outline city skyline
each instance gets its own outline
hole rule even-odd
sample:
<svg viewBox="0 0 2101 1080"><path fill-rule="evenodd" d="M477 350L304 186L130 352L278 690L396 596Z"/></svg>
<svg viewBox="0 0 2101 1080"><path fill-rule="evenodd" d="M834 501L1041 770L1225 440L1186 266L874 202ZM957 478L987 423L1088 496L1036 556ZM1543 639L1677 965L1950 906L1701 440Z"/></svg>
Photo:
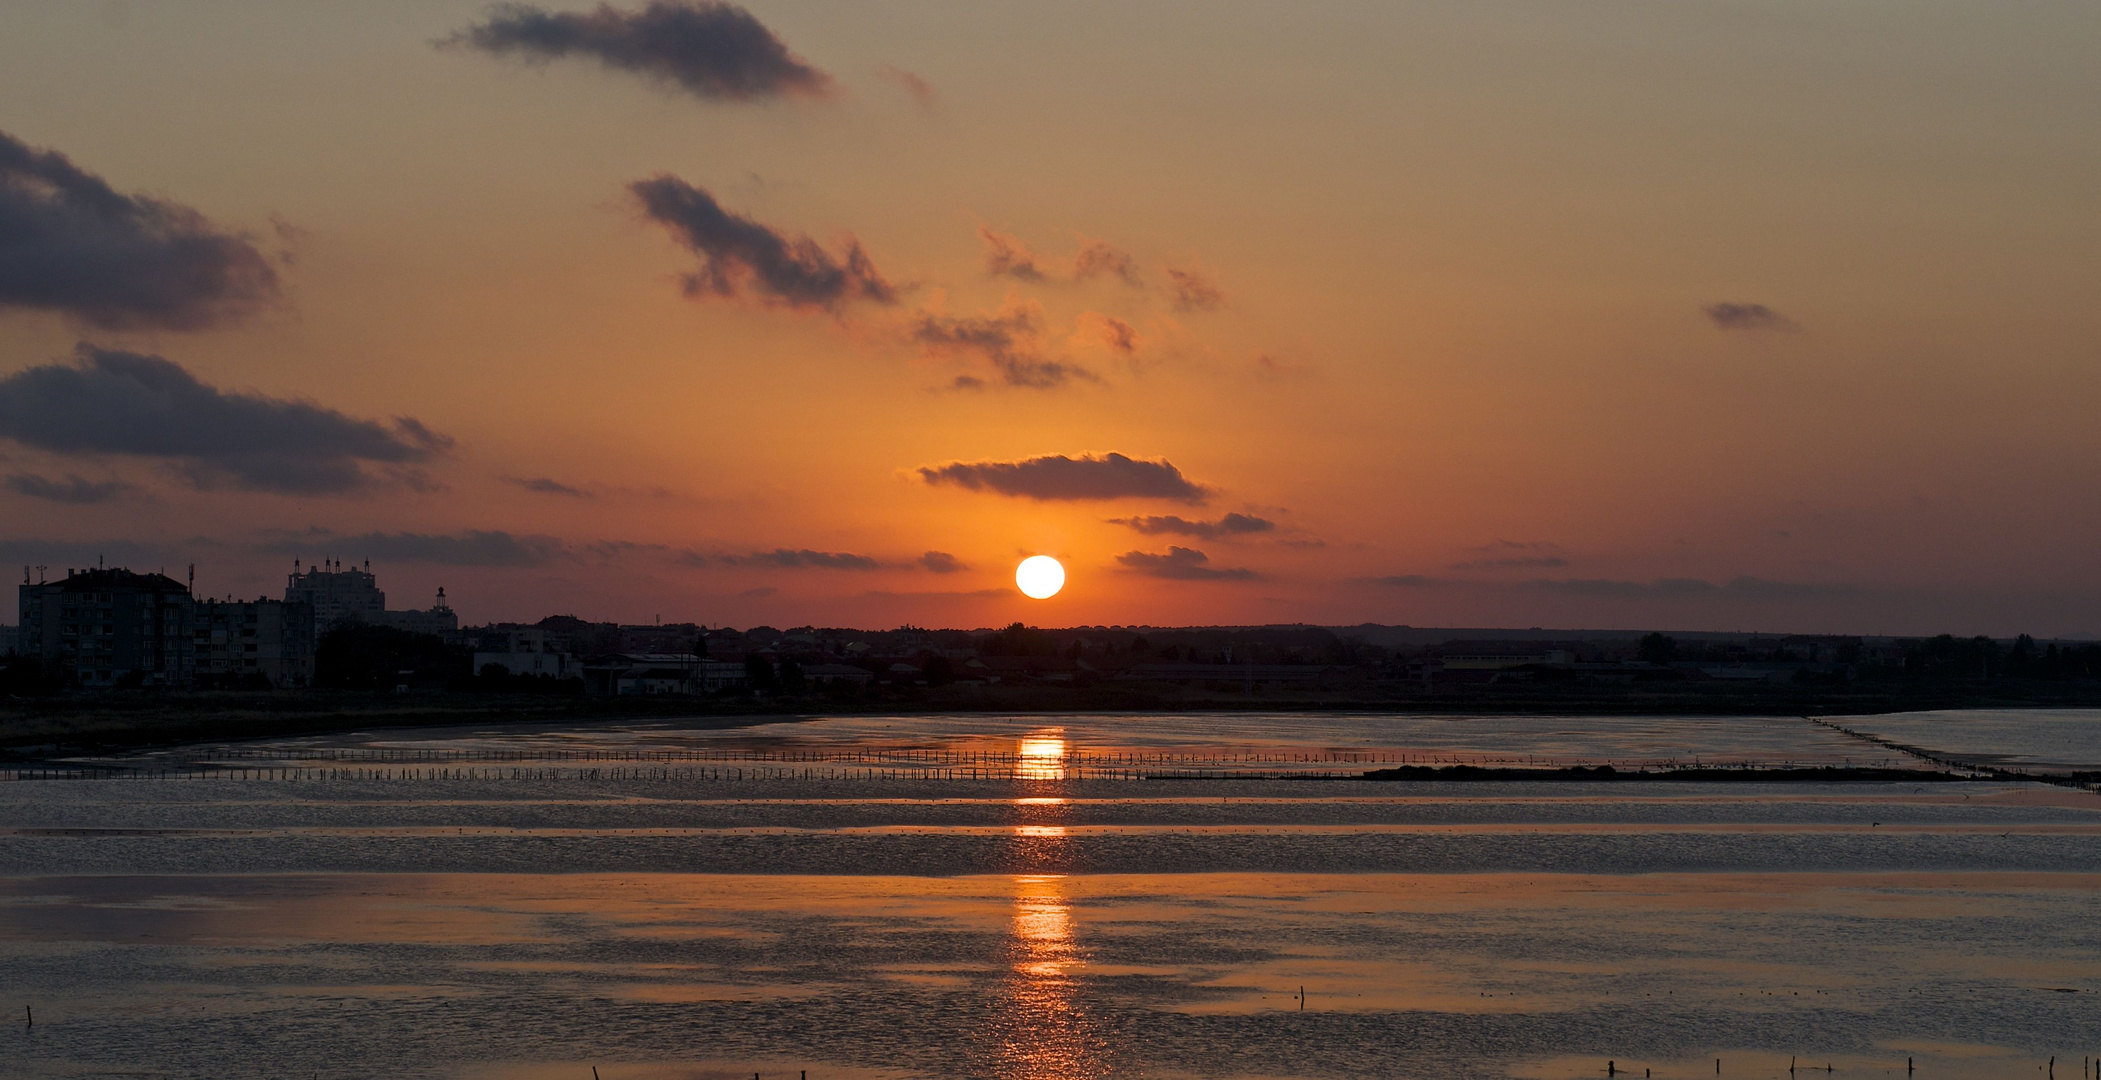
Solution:
<svg viewBox="0 0 2101 1080"><path fill-rule="evenodd" d="M0 560L35 566L199 567L198 595L274 595L294 558L373 562L390 594L420 607L443 585L465 622L584 619L832 626L1407 624L2059 637L2101 631L2094 399L2101 76L2079 60L2101 22L2085 8L1584 5L827 6L826 4L10 5L0 78ZM1066 590L1042 602L1014 590L1014 564L1038 553L1066 564Z"/></svg>

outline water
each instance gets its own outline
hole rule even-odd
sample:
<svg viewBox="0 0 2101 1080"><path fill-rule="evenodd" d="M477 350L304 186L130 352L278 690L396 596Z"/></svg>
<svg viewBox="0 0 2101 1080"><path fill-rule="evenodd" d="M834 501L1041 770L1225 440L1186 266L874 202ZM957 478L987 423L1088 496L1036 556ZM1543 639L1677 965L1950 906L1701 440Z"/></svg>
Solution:
<svg viewBox="0 0 2101 1080"><path fill-rule="evenodd" d="M674 723L401 731L174 749L124 763L174 778L0 782L0 985L37 1020L8 1035L0 1076L377 1076L643 1079L730 1077L1557 1077L1629 1075L1786 1077L1789 1059L1854 1075L2028 1076L2096 1054L2101 1025L2101 796L2033 783L1380 783L1307 777L1372 768L1385 757L1566 763L1725 762L1878 763L1891 752L1799 719L1088 716L831 719L716 729ZM1864 731L2021 731L2018 715L1849 720ZM1001 764L958 776L960 754ZM1238 778L1110 779L1237 771Z"/></svg>

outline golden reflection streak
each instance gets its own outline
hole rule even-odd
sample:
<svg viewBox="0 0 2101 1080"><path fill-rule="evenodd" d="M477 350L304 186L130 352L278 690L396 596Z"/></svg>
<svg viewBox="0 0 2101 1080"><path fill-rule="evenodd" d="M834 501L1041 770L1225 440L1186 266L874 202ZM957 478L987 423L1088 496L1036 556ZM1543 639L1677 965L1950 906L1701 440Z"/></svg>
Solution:
<svg viewBox="0 0 2101 1080"><path fill-rule="evenodd" d="M1027 876L1015 878L1015 906L1009 950L1010 971L1004 982L995 1075L1005 1080L1084 1080L1108 1075L1109 1070L1095 1026L1082 1003L1074 974L1084 961L1075 942L1073 917L1064 896L1062 876Z"/></svg>
<svg viewBox="0 0 2101 1080"><path fill-rule="evenodd" d="M1050 729L1021 737L1016 756L1016 775L1022 780L1062 780L1066 778L1066 743L1061 729Z"/></svg>

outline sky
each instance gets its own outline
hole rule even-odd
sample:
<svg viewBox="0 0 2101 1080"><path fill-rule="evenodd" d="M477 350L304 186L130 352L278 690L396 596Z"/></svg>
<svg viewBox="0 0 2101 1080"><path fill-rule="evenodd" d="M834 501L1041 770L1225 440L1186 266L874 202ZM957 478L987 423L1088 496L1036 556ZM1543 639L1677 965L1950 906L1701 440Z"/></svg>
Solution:
<svg viewBox="0 0 2101 1080"><path fill-rule="evenodd" d="M2089 3L1790 2L957 3L89 3L0 2L0 565L189 570L200 595L279 595L293 559L370 561L394 607L424 607L441 585L465 621L583 618L860 627L1312 623L2061 636L2101 628L2101 8ZM1039 553L1066 564L1067 589L1041 602L1014 589L1014 564Z"/></svg>

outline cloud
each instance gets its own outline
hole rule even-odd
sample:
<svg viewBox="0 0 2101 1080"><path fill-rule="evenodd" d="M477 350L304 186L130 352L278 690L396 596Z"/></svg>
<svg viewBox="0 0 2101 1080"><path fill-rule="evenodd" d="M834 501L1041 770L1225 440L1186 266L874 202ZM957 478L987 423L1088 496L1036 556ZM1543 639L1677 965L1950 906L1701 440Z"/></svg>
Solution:
<svg viewBox="0 0 2101 1080"><path fill-rule="evenodd" d="M1599 579L1534 580L1523 583L1528 588L1579 596L1612 599L1654 600L1727 598L1757 601L1789 601L1846 598L1860 595L1863 590L1856 586L1836 583L1790 583L1740 576L1720 585L1699 579L1669 578L1646 582Z"/></svg>
<svg viewBox="0 0 2101 1080"><path fill-rule="evenodd" d="M1254 571L1244 568L1213 568L1207 565L1208 557L1203 551L1171 545L1166 555L1132 551L1116 556L1116 561L1131 571L1154 577L1176 580L1251 580L1261 576Z"/></svg>
<svg viewBox="0 0 2101 1080"><path fill-rule="evenodd" d="M772 596L779 592L778 588L773 586L761 586L740 591L736 595L742 598L763 598Z"/></svg>
<svg viewBox="0 0 2101 1080"><path fill-rule="evenodd" d="M944 574L966 570L970 568L951 554L939 551L928 551L917 561L921 567L933 573Z"/></svg>
<svg viewBox="0 0 2101 1080"><path fill-rule="evenodd" d="M1451 570L1487 570L1533 568L1539 569L1560 568L1569 565L1560 546L1549 542L1498 540L1468 549L1479 557L1451 564Z"/></svg>
<svg viewBox="0 0 2101 1080"><path fill-rule="evenodd" d="M225 231L189 207L145 196L125 196L55 151L34 149L10 135L0 132L0 306L55 311L99 328L193 330L229 324L278 299L278 279L268 260L247 238Z"/></svg>
<svg viewBox="0 0 2101 1080"><path fill-rule="evenodd" d="M1201 504L1214 492L1190 480L1167 460L1149 461L1112 453L1104 455L1048 455L1017 461L952 462L944 465L919 467L917 474L927 485L951 484L975 491L986 491L1044 501L1107 500L1125 498L1151 498Z"/></svg>
<svg viewBox="0 0 2101 1080"><path fill-rule="evenodd" d="M504 482L513 484L533 493L548 494L581 499L595 499L595 495L589 491L545 477L534 478L504 477Z"/></svg>
<svg viewBox="0 0 2101 1080"><path fill-rule="evenodd" d="M435 43L442 48L470 47L496 56L516 56L538 64L569 56L593 57L607 67L672 84L703 100L743 101L784 96L825 97L833 91L832 78L794 55L774 34L744 9L719 0L652 0L638 11L624 12L603 3L587 13L548 12L522 3L499 4L487 20Z"/></svg>
<svg viewBox="0 0 2101 1080"><path fill-rule="evenodd" d="M1371 579L1372 583L1393 587L1416 588L1440 587L1454 583L1446 580L1415 574L1392 575Z"/></svg>
<svg viewBox="0 0 2101 1080"><path fill-rule="evenodd" d="M1098 381L1096 375L1076 365L1042 356L1041 308L1011 299L994 315L956 317L921 311L906 330L910 339L937 354L960 354L979 358L991 366L1004 385L1030 389L1052 389L1076 380ZM980 389L986 384L982 378L967 374L956 377L953 386L964 389Z"/></svg>
<svg viewBox="0 0 2101 1080"><path fill-rule="evenodd" d="M1720 330L1796 330L1800 328L1795 322L1763 304L1751 303L1717 302L1702 308L1703 312Z"/></svg>
<svg viewBox="0 0 2101 1080"><path fill-rule="evenodd" d="M1135 263L1131 256L1103 240L1083 238L1081 245L1074 258L1072 277L1078 282L1106 276L1113 276L1131 287L1142 287L1143 283L1137 272Z"/></svg>
<svg viewBox="0 0 2101 1080"><path fill-rule="evenodd" d="M1099 312L1087 311L1079 316L1072 341L1076 345L1091 343L1099 345L1113 352L1127 356L1134 354L1138 347L1138 336L1134 327L1122 320Z"/></svg>
<svg viewBox="0 0 2101 1080"><path fill-rule="evenodd" d="M500 530L468 530L455 534L394 533L372 532L361 535L340 535L328 530L315 530L303 536L289 538L266 545L265 550L286 554L328 553L349 556L352 562L370 558L384 561L484 567L527 567L540 565L567 554L562 541L549 536L517 535Z"/></svg>
<svg viewBox="0 0 2101 1080"><path fill-rule="evenodd" d="M1018 239L981 225L976 232L986 248L984 257L986 273L992 276L1007 276L1030 282L1043 282L1046 278L1037 255Z"/></svg>
<svg viewBox="0 0 2101 1080"><path fill-rule="evenodd" d="M890 65L883 65L877 69L878 76L899 86L912 96L917 104L923 109L931 109L937 104L938 96L932 85L919 75Z"/></svg>
<svg viewBox="0 0 2101 1080"><path fill-rule="evenodd" d="M1200 269L1194 268L1185 269L1169 268L1165 271L1168 277L1171 303L1176 310L1187 312L1213 310L1222 303L1224 295L1212 277Z"/></svg>
<svg viewBox="0 0 2101 1080"><path fill-rule="evenodd" d="M1533 568L1539 569L1562 568L1569 565L1568 560L1557 556L1541 556L1539 557L1513 557L1465 561L1451 564L1449 568L1453 570L1483 570Z"/></svg>
<svg viewBox="0 0 2101 1080"><path fill-rule="evenodd" d="M1045 260L1018 238L981 225L976 232L985 247L985 270L988 275L1009 277L1032 283L1060 282L1079 283L1103 277L1113 277L1134 288L1144 287L1134 259L1130 255L1104 240L1082 237L1069 267L1056 270L1046 268Z"/></svg>
<svg viewBox="0 0 2101 1080"><path fill-rule="evenodd" d="M89 504L110 501L131 490L131 485L118 481L92 482L73 474L67 474L63 482L31 474L11 474L4 479L4 487L19 494L54 502L73 504Z"/></svg>
<svg viewBox="0 0 2101 1080"><path fill-rule="evenodd" d="M778 548L772 551L720 557L720 561L735 565L754 565L796 569L806 568L863 571L880 569L881 564L875 558L856 554L797 549Z"/></svg>
<svg viewBox="0 0 2101 1080"><path fill-rule="evenodd" d="M360 463L399 467L430 461L451 447L453 441L410 418L397 418L391 426L349 416L313 403L220 390L202 382L178 364L157 356L102 349L83 343L76 347L74 363L31 367L0 380L0 437L63 454L120 454L166 460L202 489L223 486L295 494L334 494L361 488L371 480ZM397 473L399 479L418 480L413 473Z"/></svg>
<svg viewBox="0 0 2101 1080"><path fill-rule="evenodd" d="M795 308L812 307L835 308L848 301L862 299L883 304L895 303L895 291L875 268L857 241L848 236L843 253L835 256L807 236L790 237L752 219L724 210L710 193L668 173L628 185L647 217L667 228L679 243L704 259L701 269L682 278L685 295L734 297L748 291Z"/></svg>
<svg viewBox="0 0 2101 1080"><path fill-rule="evenodd" d="M1140 516L1127 518L1109 519L1109 523L1123 525L1146 535L1182 535L1208 539L1224 536L1273 531L1276 527L1274 522L1258 517L1229 512L1216 522L1188 520L1178 516Z"/></svg>

